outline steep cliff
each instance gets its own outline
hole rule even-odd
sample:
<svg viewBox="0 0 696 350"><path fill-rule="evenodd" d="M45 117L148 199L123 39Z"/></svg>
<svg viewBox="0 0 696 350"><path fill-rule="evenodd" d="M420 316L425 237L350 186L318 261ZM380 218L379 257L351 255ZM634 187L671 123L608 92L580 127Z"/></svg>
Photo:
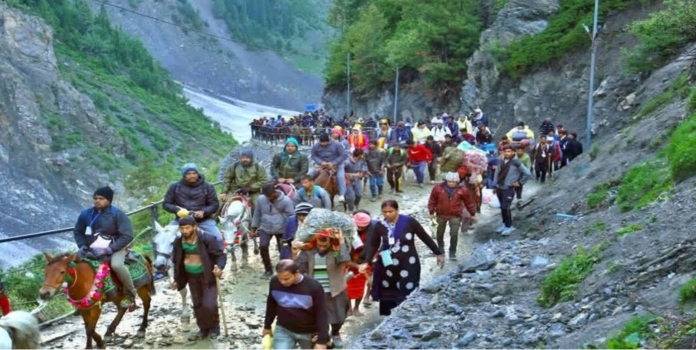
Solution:
<svg viewBox="0 0 696 350"><path fill-rule="evenodd" d="M398 118L431 118L434 114L443 112L467 114L480 107L493 121L494 128L502 125L501 131L507 131L518 120L523 120L535 127L546 117L563 124L583 137L589 82L589 49L582 49L590 44L589 35L573 39L577 43L572 49L557 53L560 58L550 63L532 67L517 77L512 77L504 69L508 44L541 33L557 15L560 8L558 0L533 1L529 0L509 0L489 17L495 18L481 34L477 49L467 61L467 72L456 97L445 101L439 99L430 91L425 90L420 82L402 85L399 92ZM623 1L620 10L607 11L604 28L598 38L596 85L600 90L595 108L598 131L611 121L605 120L616 113L615 108L641 78L637 75L625 76L621 58L621 49L630 47L636 43L636 39L625 32L624 28L634 20L644 18L658 7L644 4L639 1ZM351 109L358 115L377 115L393 116L394 88L387 90L380 94L353 97ZM347 109L346 91L326 90L323 100L329 112L335 115L343 115ZM580 17L584 13L591 13L592 3L585 1L583 6L575 10ZM623 109L618 113L630 113L629 109ZM570 23L571 29L576 30L576 23ZM591 26L591 20L585 24Z"/></svg>
<svg viewBox="0 0 696 350"><path fill-rule="evenodd" d="M322 56L310 47L301 47L296 54L283 49L279 53L265 49L250 50L244 43L216 38L189 31L157 20L172 22L172 16L181 16L177 9L180 0L145 0L131 2L136 6L130 6L127 1L116 2L124 9L107 6L110 19L130 34L142 41L155 58L169 71L175 79L185 84L210 90L216 93L256 103L295 110L304 108L305 103L315 103L320 100L323 83L316 73L319 69L313 69L309 72L296 68L292 61L308 61L312 68L323 61L315 58ZM196 13L192 15L202 23L200 31L224 38L232 38L224 21L215 17L212 0L189 0L183 2L189 4ZM321 49L325 43L324 33L314 31L306 41L317 42ZM314 5L322 10L326 7L325 0L317 0ZM321 22L324 11L318 10L316 21ZM95 2L92 9L98 9L100 4ZM183 22L182 26L193 27L190 23Z"/></svg>
<svg viewBox="0 0 696 350"><path fill-rule="evenodd" d="M105 13L93 15L84 1L56 1L49 5L46 1L37 7L26 7L24 2L13 2L20 10L0 1L0 142L0 205L5 209L0 217L0 235L14 235L73 224L80 207L87 205L95 188L108 184L116 189L116 203L126 210L133 209L145 199L161 198L164 185L178 178L181 164L195 160L206 173L236 144L235 140L199 111L187 105L180 89L139 43L111 27ZM61 237L49 237L2 245L1 264L61 246ZM25 12L39 13L54 25L53 29L43 20Z"/></svg>
<svg viewBox="0 0 696 350"><path fill-rule="evenodd" d="M105 175L91 169L87 163L80 161L85 156L68 151L56 153L56 145L63 138L77 137L68 129L61 135L50 131L58 123L66 123L72 128L79 124L83 141L99 147L113 146L114 152L123 154L124 141L114 137L116 130L106 123L89 98L79 92L61 77L53 47L53 30L39 19L9 8L5 3L0 3L1 28L0 37L0 74L3 78L0 84L1 112L0 145L0 185L3 189L0 199L0 206L7 209L1 214L10 220L0 220L0 231L26 231L38 220L47 227L61 223L65 220L64 208L73 208L79 204L76 199L93 190L95 185L109 181Z"/></svg>

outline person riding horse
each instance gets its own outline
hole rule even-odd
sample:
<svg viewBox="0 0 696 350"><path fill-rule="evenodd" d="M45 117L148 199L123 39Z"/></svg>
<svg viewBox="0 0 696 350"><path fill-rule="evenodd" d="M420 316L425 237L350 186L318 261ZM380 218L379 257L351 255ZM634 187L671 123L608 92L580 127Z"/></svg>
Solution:
<svg viewBox="0 0 696 350"><path fill-rule="evenodd" d="M97 189L93 195L93 207L82 210L76 222L73 232L76 243L79 249L78 256L83 257L91 252L101 260L110 260L110 266L117 276L123 286L125 296L120 303L121 308L130 308L134 303L137 292L132 280L131 275L125 264L127 254L126 249L133 239L133 231L130 219L126 214L111 203L115 192L108 186ZM112 241L106 246L102 246L102 242L109 237Z"/></svg>
<svg viewBox="0 0 696 350"><path fill-rule="evenodd" d="M219 198L223 201L227 200L228 196L238 193L249 199L253 206L260 194L261 189L268 181L268 176L265 169L258 164L254 159L253 151L249 150L245 150L241 152L240 161L232 165L227 171L225 175L222 193Z"/></svg>
<svg viewBox="0 0 696 350"><path fill-rule="evenodd" d="M178 220L192 213L197 222L199 227L215 237L219 242L223 242L222 235L218 228L213 216L218 210L220 206L215 189L212 184L208 183L205 179L204 175L199 173L198 167L192 163L187 163L182 168L182 179L171 184L165 195L163 203L163 208L168 212L175 214L177 218L170 223L170 225L177 225Z"/></svg>
<svg viewBox="0 0 696 350"><path fill-rule="evenodd" d="M283 183L292 185L299 189L302 176L308 173L309 169L309 160L307 156L299 152L299 141L291 137L286 140L284 150L273 156L271 167L270 169L272 178L278 183Z"/></svg>
<svg viewBox="0 0 696 350"><path fill-rule="evenodd" d="M311 175L315 175L319 169L336 171L338 190L338 194L337 198L338 202L345 202L346 185L344 163L348 155L347 151L342 144L334 140L331 140L328 135L322 134L319 139L320 142L316 144L312 147L311 154L312 159L315 163L315 167L310 169L309 174Z"/></svg>

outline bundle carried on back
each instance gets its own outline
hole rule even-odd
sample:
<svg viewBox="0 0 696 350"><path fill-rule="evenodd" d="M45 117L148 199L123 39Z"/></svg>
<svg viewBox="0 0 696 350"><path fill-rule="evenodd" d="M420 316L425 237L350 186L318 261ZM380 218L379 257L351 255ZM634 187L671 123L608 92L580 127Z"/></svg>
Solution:
<svg viewBox="0 0 696 350"><path fill-rule="evenodd" d="M348 246L352 248L357 232L357 227L352 219L349 215L321 208L313 208L303 222L299 225L296 236L299 241L307 243L311 241L317 233L324 230L333 229L340 230L342 233Z"/></svg>

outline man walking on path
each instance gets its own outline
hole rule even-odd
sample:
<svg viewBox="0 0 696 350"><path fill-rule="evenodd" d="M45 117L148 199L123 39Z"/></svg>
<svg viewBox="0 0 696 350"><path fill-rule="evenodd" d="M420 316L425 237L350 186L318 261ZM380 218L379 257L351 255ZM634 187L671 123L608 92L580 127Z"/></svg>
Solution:
<svg viewBox="0 0 696 350"><path fill-rule="evenodd" d="M181 235L175 240L172 260L174 268L174 281L171 285L172 289L181 290L188 285L193 303L193 308L199 331L193 338L198 339L208 336L220 336L220 319L218 311L218 293L216 279L220 277L226 264L226 256L220 243L211 235L199 228L194 218L189 216L179 220Z"/></svg>
<svg viewBox="0 0 696 350"><path fill-rule="evenodd" d="M418 186L422 188L423 186L425 171L427 167L433 160L433 156L429 149L422 144L417 144L412 140L407 140L408 151L407 149L408 157L408 162L406 166L412 168L416 176Z"/></svg>
<svg viewBox="0 0 696 350"><path fill-rule="evenodd" d="M274 184L270 183L265 185L262 189L262 194L259 198L252 217L252 226L250 234L251 238L260 237L259 246L261 256L265 271L262 277L269 278L273 275L269 248L272 237L275 237L279 248L281 247L281 238L283 234L287 218L294 214L294 206L292 201L280 190L276 190Z"/></svg>
<svg viewBox="0 0 696 350"><path fill-rule="evenodd" d="M270 281L266 304L266 309L264 325L262 336L273 335L273 349L294 349L296 344L302 349L312 349L312 338L314 334L318 335L317 343L314 349L326 349L326 344L330 340L327 313L325 307L325 294L322 285L316 280L301 273L299 267L294 261L285 259L276 264L276 275ZM276 319L275 333L272 332L272 324Z"/></svg>
<svg viewBox="0 0 696 350"><path fill-rule="evenodd" d="M434 186L431 192L428 202L428 208L431 220L436 218L437 222L436 240L440 250L444 252L444 235L447 223L449 224L450 232L449 260L456 260L456 251L459 231L461 223L463 210L466 210L470 215L470 220L475 221L476 207L471 195L466 186L459 186L460 179L458 173L454 172L445 173L445 181Z"/></svg>
<svg viewBox="0 0 696 350"><path fill-rule="evenodd" d="M530 171L515 157L515 153L510 145L505 145L503 148L502 157L499 162L495 172L493 183L494 183L494 192L499 199L501 211L502 223L496 232L506 235L511 234L514 230L512 223L512 213L510 209L513 200L516 194L515 188L527 182L531 177Z"/></svg>
<svg viewBox="0 0 696 350"><path fill-rule="evenodd" d="M403 168L408 160L407 152L402 149L402 145L398 143L392 145L392 146L387 153L386 168L387 166L387 179L391 189L391 193L396 193L398 194L403 193L401 185L401 179L403 172Z"/></svg>

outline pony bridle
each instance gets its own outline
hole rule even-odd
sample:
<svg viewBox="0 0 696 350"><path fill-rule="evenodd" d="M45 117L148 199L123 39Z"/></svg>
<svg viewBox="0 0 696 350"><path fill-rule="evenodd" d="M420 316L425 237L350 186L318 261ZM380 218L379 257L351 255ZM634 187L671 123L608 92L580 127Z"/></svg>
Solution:
<svg viewBox="0 0 696 350"><path fill-rule="evenodd" d="M56 290L57 291L61 289L63 281L60 285L54 285L44 282L42 285L42 287L48 287ZM77 270L75 269L74 268L75 274L73 281L69 286L68 284L68 289L73 287L77 282L78 276Z"/></svg>

